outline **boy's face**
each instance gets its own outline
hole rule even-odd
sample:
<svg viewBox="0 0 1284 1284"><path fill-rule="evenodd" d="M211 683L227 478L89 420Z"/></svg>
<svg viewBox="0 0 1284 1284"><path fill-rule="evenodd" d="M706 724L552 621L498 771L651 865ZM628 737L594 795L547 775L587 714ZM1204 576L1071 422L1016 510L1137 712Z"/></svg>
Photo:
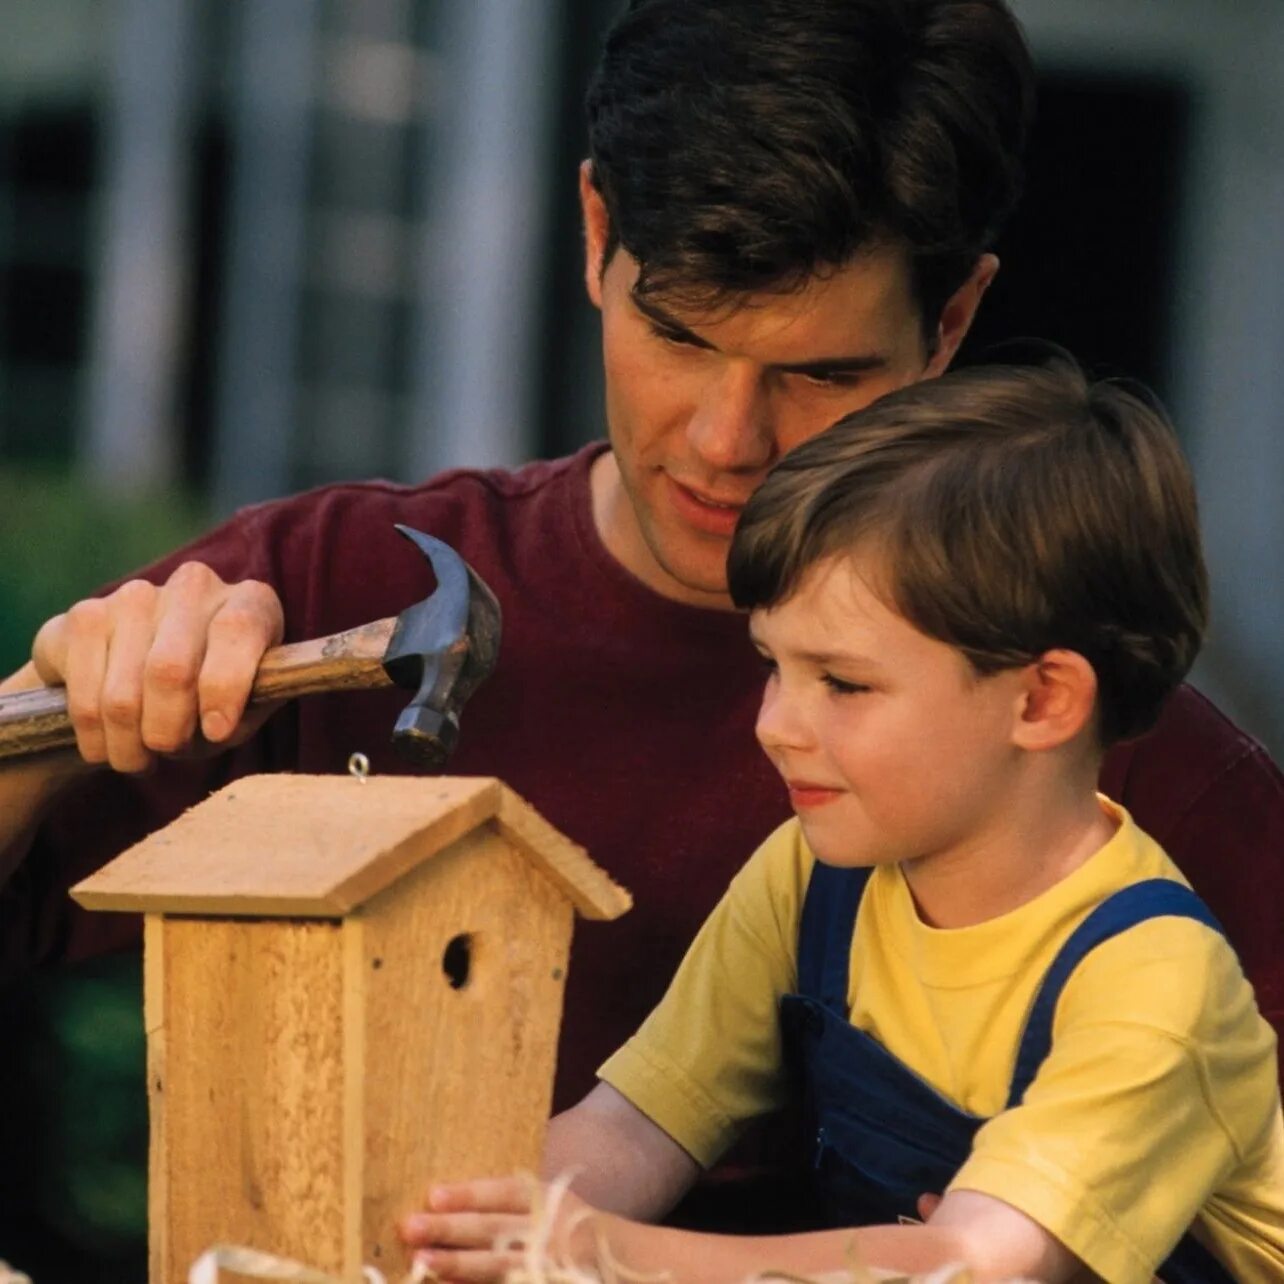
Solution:
<svg viewBox="0 0 1284 1284"><path fill-rule="evenodd" d="M675 305L633 297L639 264L620 248L602 268L608 221L600 197L585 178L581 186L587 245L586 280L591 299L602 311L608 423L613 453L600 461L594 480L594 516L607 548L634 574L665 596L703 606L727 606L725 564L732 532L742 506L773 464L789 449L892 390L946 369L998 264L988 255L944 311L938 345L929 356L911 289L908 257L897 247L877 248L792 294L756 296L730 312L693 314Z"/></svg>
<svg viewBox="0 0 1284 1284"><path fill-rule="evenodd" d="M808 842L818 859L838 866L862 866L979 850L1003 821L1024 755L1011 738L1024 700L1020 670L979 678L959 651L923 634L884 602L866 580L878 570L870 558L833 558L811 568L790 600L751 616L751 637L768 662L768 677L757 725L758 740L785 781Z"/></svg>

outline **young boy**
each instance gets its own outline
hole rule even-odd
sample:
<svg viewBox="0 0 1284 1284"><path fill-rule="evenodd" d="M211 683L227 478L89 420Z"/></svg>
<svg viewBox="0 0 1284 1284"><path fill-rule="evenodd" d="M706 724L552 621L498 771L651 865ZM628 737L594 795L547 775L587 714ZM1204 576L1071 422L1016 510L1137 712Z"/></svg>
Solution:
<svg viewBox="0 0 1284 1284"><path fill-rule="evenodd" d="M1151 402L1115 384L1091 384L1066 360L1041 369L987 366L895 392L786 456L747 505L731 547L729 582L768 670L756 734L787 786L796 814L757 851L700 932L660 1007L601 1071L602 1084L550 1126L546 1173L580 1168L574 1190L601 1213L570 1236L582 1262L604 1242L617 1261L681 1281L731 1281L759 1271L841 1270L852 1247L865 1262L906 1270L964 1261L982 1278L1103 1279L1114 1284L1216 1284L1284 1279L1284 1138L1271 1032L1218 925L1159 847L1094 789L1104 749L1147 728L1194 660L1206 620L1206 593L1191 481L1170 428ZM715 1236L651 1226L753 1116L800 1098L810 1119L824 1230L772 1238ZM490 1247L530 1206L520 1179L440 1187L402 1233L445 1278L494 1279L512 1257ZM925 1225L895 1224L924 1208Z"/></svg>

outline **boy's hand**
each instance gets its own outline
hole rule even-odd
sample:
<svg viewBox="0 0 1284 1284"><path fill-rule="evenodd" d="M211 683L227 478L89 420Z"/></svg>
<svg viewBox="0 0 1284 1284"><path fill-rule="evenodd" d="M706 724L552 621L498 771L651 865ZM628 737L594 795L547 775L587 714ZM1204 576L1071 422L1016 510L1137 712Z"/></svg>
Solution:
<svg viewBox="0 0 1284 1284"><path fill-rule="evenodd" d="M550 1187L529 1177L514 1176L435 1186L428 1193L425 1210L402 1217L397 1227L404 1244L416 1250L415 1257L440 1277L454 1281L501 1281L506 1271L522 1263L522 1247L496 1248L496 1244L528 1240L549 1198ZM589 1206L568 1191L559 1191L553 1226L544 1228L545 1239L555 1257L581 1259L575 1247L583 1248L587 1239L576 1233L583 1225Z"/></svg>

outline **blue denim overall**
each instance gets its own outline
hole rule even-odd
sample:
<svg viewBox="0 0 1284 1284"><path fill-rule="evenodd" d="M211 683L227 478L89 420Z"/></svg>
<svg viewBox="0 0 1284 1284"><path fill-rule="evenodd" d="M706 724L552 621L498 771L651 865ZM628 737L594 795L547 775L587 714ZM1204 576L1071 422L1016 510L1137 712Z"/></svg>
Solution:
<svg viewBox="0 0 1284 1284"><path fill-rule="evenodd" d="M834 868L817 862L808 886L800 928L798 968L800 993L783 997L780 1013L786 1060L800 1081L807 1119L814 1132L814 1170L827 1225L852 1225L894 1221L900 1216L915 1217L918 1195L943 1192L970 1153L973 1137L986 1118L960 1110L864 1032L849 1024L847 1002L851 945L857 909L871 870ZM1147 919L1163 916L1190 917L1220 932L1221 927L1197 895L1178 883L1156 878L1125 888L1098 906L1066 940L1041 983L1024 1028L1006 1106L1018 1105L1050 1049L1053 1017L1060 993L1074 968L1095 946ZM1232 1275L1188 1232L1158 1271L1165 1284L1235 1284Z"/></svg>

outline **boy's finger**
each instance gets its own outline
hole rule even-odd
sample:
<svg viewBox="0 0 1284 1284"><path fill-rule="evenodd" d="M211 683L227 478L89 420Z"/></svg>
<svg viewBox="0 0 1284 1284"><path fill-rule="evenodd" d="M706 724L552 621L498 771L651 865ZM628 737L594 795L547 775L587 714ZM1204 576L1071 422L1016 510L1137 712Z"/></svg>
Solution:
<svg viewBox="0 0 1284 1284"><path fill-rule="evenodd" d="M521 1265L521 1255L513 1252L499 1253L492 1251L480 1251L440 1249L415 1254L416 1262L424 1264L439 1278L469 1284L503 1280L507 1272Z"/></svg>
<svg viewBox="0 0 1284 1284"><path fill-rule="evenodd" d="M426 1207L435 1212L467 1211L499 1213L525 1214L529 1212L532 1204L533 1184L529 1178L518 1176L479 1179L467 1182L435 1185L427 1192Z"/></svg>
<svg viewBox="0 0 1284 1284"><path fill-rule="evenodd" d="M457 1213L416 1213L402 1218L398 1228L403 1242L413 1247L493 1248L497 1238L516 1234L526 1229L529 1220L525 1217L506 1214L461 1212Z"/></svg>

